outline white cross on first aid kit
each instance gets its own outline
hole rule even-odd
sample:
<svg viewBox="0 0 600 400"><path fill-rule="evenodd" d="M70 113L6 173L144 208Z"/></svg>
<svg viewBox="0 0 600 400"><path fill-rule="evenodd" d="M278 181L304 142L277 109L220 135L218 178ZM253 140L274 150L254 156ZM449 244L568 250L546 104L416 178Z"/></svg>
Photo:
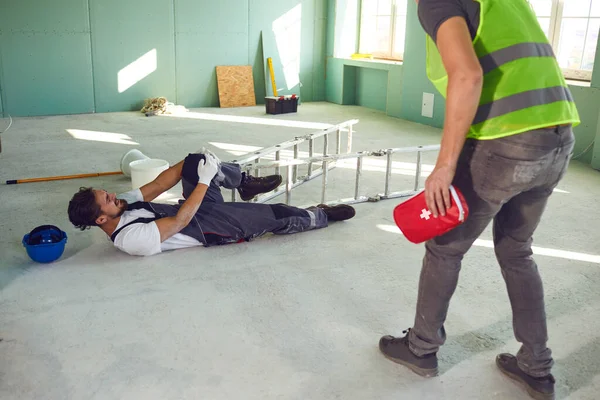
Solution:
<svg viewBox="0 0 600 400"><path fill-rule="evenodd" d="M422 212L421 216L420 216L422 219L429 220L432 214L432 212L426 209L423 209Z"/></svg>

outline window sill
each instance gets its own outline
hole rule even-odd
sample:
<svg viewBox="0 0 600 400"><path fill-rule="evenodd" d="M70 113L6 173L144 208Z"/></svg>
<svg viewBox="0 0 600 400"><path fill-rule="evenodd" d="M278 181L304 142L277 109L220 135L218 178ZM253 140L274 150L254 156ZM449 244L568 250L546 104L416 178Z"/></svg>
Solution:
<svg viewBox="0 0 600 400"><path fill-rule="evenodd" d="M569 85L585 87L591 87L591 82L589 81L582 81L578 80L566 79L567 84Z"/></svg>
<svg viewBox="0 0 600 400"><path fill-rule="evenodd" d="M344 60L351 61L356 61L372 63L380 64L395 65L403 65L403 61L397 60L378 59L374 58L373 59L367 58L357 58L345 57Z"/></svg>

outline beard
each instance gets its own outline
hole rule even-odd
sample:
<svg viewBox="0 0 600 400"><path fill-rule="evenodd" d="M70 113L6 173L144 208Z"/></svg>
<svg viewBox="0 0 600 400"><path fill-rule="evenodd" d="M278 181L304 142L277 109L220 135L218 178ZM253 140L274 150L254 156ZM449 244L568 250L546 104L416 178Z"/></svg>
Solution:
<svg viewBox="0 0 600 400"><path fill-rule="evenodd" d="M128 203L126 200L118 199L116 200L116 204L119 209L119 211L113 217L113 218L117 218L123 215L123 213L127 210L128 204Z"/></svg>

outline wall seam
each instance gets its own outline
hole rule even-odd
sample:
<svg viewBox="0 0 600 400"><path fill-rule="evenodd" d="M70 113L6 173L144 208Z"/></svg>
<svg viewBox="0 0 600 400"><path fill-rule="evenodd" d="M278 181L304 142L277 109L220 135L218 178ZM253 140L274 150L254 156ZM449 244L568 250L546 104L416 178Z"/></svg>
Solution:
<svg viewBox="0 0 600 400"><path fill-rule="evenodd" d="M2 57L2 51L0 51L0 100L2 103L2 116L5 117L9 114L7 110L6 94L6 90L4 84L3 86L4 78L3 66ZM1 38L4 35L0 35ZM1 50L2 46L0 46Z"/></svg>
<svg viewBox="0 0 600 400"><path fill-rule="evenodd" d="M91 0L87 0L88 10L89 35L90 37L90 50L91 72L92 81L93 99L93 112L96 113L97 111L97 96L95 83L95 79L94 56L94 49L92 31L91 5Z"/></svg>
<svg viewBox="0 0 600 400"><path fill-rule="evenodd" d="M316 82L315 83L316 69L316 63L319 57L316 57L315 46L317 38L317 24L318 4L319 0L314 1L313 25L313 43L311 47L313 49L311 66L312 84L311 91L313 95L313 101L314 101ZM301 90L301 85L300 88Z"/></svg>
<svg viewBox="0 0 600 400"><path fill-rule="evenodd" d="M252 0L247 0L247 22L246 26L247 38L247 55L248 65L252 65L251 54L251 50L250 25L250 19L251 21L250 15L251 11L250 2Z"/></svg>
<svg viewBox="0 0 600 400"><path fill-rule="evenodd" d="M174 103L178 105L180 101L178 91L178 70L177 47L177 26L176 9L177 11L176 4L176 0L172 0L173 8L173 31L174 35L173 36L174 44L173 42L174 60L174 70L175 96Z"/></svg>

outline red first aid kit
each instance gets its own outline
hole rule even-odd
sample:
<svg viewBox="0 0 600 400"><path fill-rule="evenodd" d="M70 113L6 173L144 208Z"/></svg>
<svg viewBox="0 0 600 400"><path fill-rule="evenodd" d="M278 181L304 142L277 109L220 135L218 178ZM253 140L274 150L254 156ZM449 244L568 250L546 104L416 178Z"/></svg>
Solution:
<svg viewBox="0 0 600 400"><path fill-rule="evenodd" d="M396 224L400 229L405 237L410 241L417 244L421 243L448 232L464 222L467 219L469 211L468 206L461 192L453 186L450 187L451 199L451 207L447 209L445 216L440 215L436 218L428 209L423 191L395 207L393 215Z"/></svg>

